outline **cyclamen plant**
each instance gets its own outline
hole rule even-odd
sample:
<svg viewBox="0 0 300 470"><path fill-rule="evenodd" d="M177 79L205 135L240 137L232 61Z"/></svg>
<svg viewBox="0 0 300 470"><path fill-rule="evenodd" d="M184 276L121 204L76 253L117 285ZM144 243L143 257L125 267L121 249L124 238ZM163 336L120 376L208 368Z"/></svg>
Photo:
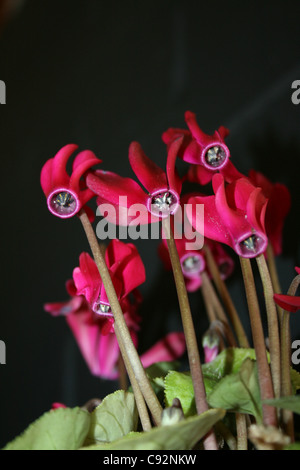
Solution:
<svg viewBox="0 0 300 470"><path fill-rule="evenodd" d="M296 391L300 388L300 375L292 367L290 359L291 352L290 313L300 309L300 301L296 294L300 279L299 267L287 293L281 292L275 258L281 254L284 223L290 209L291 201L289 190L281 183L273 183L264 175L252 169L247 177L236 168L225 140L230 131L222 126L212 135L205 134L199 127L194 113L187 111L184 116L188 129L170 128L161 135L166 147L166 169L161 168L146 155L138 141L129 145L129 161L138 181L97 167L102 163L90 150L80 151L74 159L70 176L65 168L77 148L76 144L67 145L45 163L41 172L41 184L50 213L63 219L77 216L85 232L91 254L84 250L79 256L79 264L65 285L69 299L63 302L47 303L43 308L53 316L64 315L92 375L109 380L119 380L120 389L83 407L70 408L65 404L57 403L21 435L7 445L4 449L47 448L65 449L110 450L124 449L207 450L286 449L299 447L295 436L294 413L300 412L300 401ZM92 224L95 217L92 202L107 222L126 227L159 224L161 239L157 252L167 273L173 271L182 323L182 331L171 331L141 356L138 352L139 336L143 334L141 326L141 307L143 300L139 287L147 281L145 266L133 242L113 238L106 246L97 237ZM251 338L247 337L238 311L225 282L236 268L239 260L251 326ZM200 347L194 325L195 312L191 312L189 294L198 291L202 294L209 327L203 333ZM252 266L253 261L257 264L263 288L265 304L260 306ZM186 172L181 176L175 166L178 158L186 163ZM180 360L186 352L190 369L183 371ZM191 231L203 242L191 246ZM263 319L265 312L267 319L267 339L264 334ZM188 192L190 181L199 189ZM116 431L113 421L123 422Z"/></svg>

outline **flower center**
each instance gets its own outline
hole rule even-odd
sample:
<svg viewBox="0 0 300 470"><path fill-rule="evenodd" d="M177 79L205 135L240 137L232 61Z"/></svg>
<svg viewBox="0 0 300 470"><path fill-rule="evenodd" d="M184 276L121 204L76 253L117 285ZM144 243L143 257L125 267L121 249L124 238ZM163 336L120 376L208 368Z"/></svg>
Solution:
<svg viewBox="0 0 300 470"><path fill-rule="evenodd" d="M62 190L64 191L57 191L52 194L49 199L49 205L51 212L58 216L67 217L73 215L76 211L78 205L75 196L71 192Z"/></svg>
<svg viewBox="0 0 300 470"><path fill-rule="evenodd" d="M101 303L100 301L96 302L95 302L93 306L93 310L96 314L100 315L109 316L113 316L110 305L108 304Z"/></svg>
<svg viewBox="0 0 300 470"><path fill-rule="evenodd" d="M212 167L213 168L217 168L221 166L224 162L227 156L227 155L223 147L217 146L213 146L208 149L205 155L205 160L208 166Z"/></svg>
<svg viewBox="0 0 300 470"><path fill-rule="evenodd" d="M264 248L265 244L265 242L262 237L259 236L254 234L250 236L244 240L239 244L241 252L241 255L247 257L252 257L256 256L262 252Z"/></svg>
<svg viewBox="0 0 300 470"><path fill-rule="evenodd" d="M196 255L192 255L187 257L182 261L182 267L184 274L189 275L201 272L204 268L204 262L202 258L202 257Z"/></svg>
<svg viewBox="0 0 300 470"><path fill-rule="evenodd" d="M150 207L149 209L154 215L162 217L166 217L174 213L178 206L178 198L175 194L170 191L164 191L166 192L161 192L151 196L150 203Z"/></svg>

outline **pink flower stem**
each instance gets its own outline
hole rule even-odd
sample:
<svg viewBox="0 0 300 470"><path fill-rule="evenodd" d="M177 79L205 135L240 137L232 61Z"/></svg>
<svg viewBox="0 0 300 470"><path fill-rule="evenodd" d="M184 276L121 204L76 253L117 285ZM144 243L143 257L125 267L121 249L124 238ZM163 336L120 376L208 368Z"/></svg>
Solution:
<svg viewBox="0 0 300 470"><path fill-rule="evenodd" d="M204 248L207 263L208 267L220 296L222 300L236 335L238 342L239 346L245 348L249 348L249 344L248 339L233 302L226 285L222 278L220 274L219 269L216 263L209 247L205 245Z"/></svg>
<svg viewBox="0 0 300 470"><path fill-rule="evenodd" d="M281 327L280 331L281 337L281 396L291 396L293 392L292 391L291 377L290 373L291 365L290 353L291 349L290 318L290 314L287 310L283 310L281 321ZM282 424L285 431L290 437L293 442L294 440L294 426L293 413L288 410L282 410ZM288 291L288 295L294 296L300 284L300 275L297 275L292 282L290 286Z"/></svg>
<svg viewBox="0 0 300 470"><path fill-rule="evenodd" d="M92 226L85 211L81 210L79 213L79 218L82 224L86 234L94 259L99 271L112 311L114 315L115 329L121 352L123 355L125 363L130 363L137 382L152 415L155 424L159 425L161 421L162 408L157 397L152 388L134 345L129 331L117 296L107 267Z"/></svg>
<svg viewBox="0 0 300 470"><path fill-rule="evenodd" d="M264 335L256 289L251 263L249 259L240 257L240 261L243 277L247 300L251 326L253 341L256 357L261 397L262 401L274 398L274 392L270 368L268 363L267 352L265 342ZM277 426L277 413L275 408L269 405L262 404L263 420L265 426Z"/></svg>
<svg viewBox="0 0 300 470"><path fill-rule="evenodd" d="M268 330L269 343L270 359L271 371L274 389L274 394L277 399L280 395L280 349L279 328L277 311L273 296L274 294L272 283L264 255L260 254L256 259L263 287L265 301L267 314Z"/></svg>
<svg viewBox="0 0 300 470"><path fill-rule="evenodd" d="M191 313L187 291L179 257L169 219L163 219L162 225L166 238L177 292L181 315L182 322L186 343L191 375L194 389L196 408L199 415L209 409L206 398L206 394L203 377L198 345ZM204 447L207 450L218 450L218 447L213 429L205 437L203 441Z"/></svg>

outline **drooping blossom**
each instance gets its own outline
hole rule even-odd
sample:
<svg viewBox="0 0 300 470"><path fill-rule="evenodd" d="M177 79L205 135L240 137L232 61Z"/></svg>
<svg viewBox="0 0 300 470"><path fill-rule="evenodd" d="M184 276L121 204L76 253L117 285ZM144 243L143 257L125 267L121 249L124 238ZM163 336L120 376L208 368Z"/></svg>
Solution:
<svg viewBox="0 0 300 470"><path fill-rule="evenodd" d="M264 223L266 208L268 201L263 194L261 188L256 187L246 178L242 178L226 185L223 177L220 173L213 176L212 183L214 195L204 196L194 196L189 199L189 204L187 208L187 215L192 225L196 227L197 209L197 205L204 205L204 232L205 237L223 243L232 247L239 256L247 258L255 257L266 251L268 241ZM196 207L195 211L190 210L191 205Z"/></svg>
<svg viewBox="0 0 300 470"><path fill-rule="evenodd" d="M85 206L95 195L90 189L86 187L83 178L86 172L101 162L91 150L85 150L78 153L73 162L71 175L69 175L66 168L68 162L72 155L78 147L76 144L68 144L59 150L56 155L45 163L41 171L40 182L44 193L47 199L48 208L51 213L61 218L68 218L76 215L83 206L87 209L87 213L91 216L90 210Z"/></svg>
<svg viewBox="0 0 300 470"><path fill-rule="evenodd" d="M141 183L139 184L131 178L122 177L115 173L106 171L98 170L88 174L86 180L87 185L94 193L98 195L97 202L99 211L108 221L116 224L125 226L130 225L142 225L159 221L163 218L166 218L175 213L179 205L182 184L177 172L175 165L177 155L182 139L179 138L171 145L167 155L166 172L162 169L146 156L141 146L138 142L131 142L129 149L129 162L135 174ZM114 211L110 211L113 206Z"/></svg>
<svg viewBox="0 0 300 470"><path fill-rule="evenodd" d="M266 233L271 244L275 255L280 255L282 252L282 237L285 220L290 210L291 204L291 196L288 188L284 184L278 183L273 183L260 172L253 170L249 171L249 179L254 185L261 188L265 197L269 199L266 212L265 221Z"/></svg>
<svg viewBox="0 0 300 470"><path fill-rule="evenodd" d="M131 303L134 296L138 300L137 288L144 283L146 278L144 265L136 247L130 243L125 243L117 239L112 239L106 249L105 256L106 264L121 307L125 317L128 316L127 323L130 322ZM111 328L113 324L113 315L102 280L95 262L88 253L82 253L79 259L80 265L73 270L73 278L77 291L77 295L83 295L95 313L106 319L106 328Z"/></svg>
<svg viewBox="0 0 300 470"><path fill-rule="evenodd" d="M229 135L229 130L223 126L216 130L213 135L208 135L202 131L197 122L195 113L186 110L184 117L187 125L189 129L170 128L162 134L162 140L169 147L174 140L181 136L183 141L177 157L191 164L189 177L197 181L201 184L207 184L212 178L213 174L217 171L224 170L229 164L230 152L225 142L225 138ZM230 164L229 173L235 171L234 167Z"/></svg>
<svg viewBox="0 0 300 470"><path fill-rule="evenodd" d="M77 296L75 286L73 280L69 280L66 284L67 291L70 297L68 301L64 302L48 303L44 305L44 309L54 317L60 316L64 316L69 327L73 334L82 355L91 373L96 376L108 379L113 380L118 376L117 364L119 359L119 352L115 335L111 329L104 328L107 320L93 311L83 295ZM137 344L137 331L139 327L139 319L134 326L131 322L130 334L135 345Z"/></svg>
<svg viewBox="0 0 300 470"><path fill-rule="evenodd" d="M118 363L120 356L120 350L116 336L112 329L108 332L103 329L103 322L105 322L105 318L95 313L83 295L77 296L76 289L73 280L67 282L67 290L70 298L67 302L49 303L44 306L45 310L55 317L60 315L64 316L76 340L82 355L91 373L95 376L110 380L115 380L119 377ZM177 359L185 352L185 340L182 332L171 332L164 338L158 342L141 356L141 361L144 367L147 367L154 363L162 361L172 361ZM126 320L131 319L129 329L134 345L138 347L138 334L140 319L136 310L137 306L132 304L133 313L126 316Z"/></svg>

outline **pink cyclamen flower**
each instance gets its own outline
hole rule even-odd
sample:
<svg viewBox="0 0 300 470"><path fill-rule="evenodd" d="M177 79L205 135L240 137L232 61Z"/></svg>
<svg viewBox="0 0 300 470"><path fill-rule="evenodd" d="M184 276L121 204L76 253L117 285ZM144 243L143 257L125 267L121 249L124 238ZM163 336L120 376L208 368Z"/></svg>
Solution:
<svg viewBox="0 0 300 470"><path fill-rule="evenodd" d="M146 156L141 146L138 142L132 142L129 148L129 161L134 172L141 184L130 178L124 178L112 172L98 170L87 175L86 181L87 185L94 193L98 195L97 202L99 211L104 215L108 221L116 224L125 226L130 224L135 225L139 224L142 225L158 221L175 213L179 205L179 201L182 184L175 167L176 158L182 139L177 139L170 147L167 157L166 172L162 169ZM110 211L112 206L114 209L113 213Z"/></svg>
<svg viewBox="0 0 300 470"><path fill-rule="evenodd" d="M65 317L67 323L74 336L83 357L91 373L96 376L111 380L117 379L118 375L117 365L120 354L117 341L113 327L107 327L107 321L105 317L97 314L92 310L89 304L83 295L78 296L76 293L77 289L72 279L66 283L66 288L70 297L68 301L62 302L48 303L44 305L44 309L54 317L61 316ZM127 324L129 324L129 330L134 344L137 345L137 332L139 328L140 319L137 314L137 305L131 303L131 308L124 317Z"/></svg>
<svg viewBox="0 0 300 470"><path fill-rule="evenodd" d="M102 161L98 159L93 152L89 150L85 150L77 154L73 162L72 171L71 175L68 174L66 168L68 161L78 147L76 144L68 144L59 150L56 155L45 163L41 171L40 181L44 193L47 199L48 208L51 213L61 218L68 218L73 216L91 199L95 196L90 189L86 187L82 178L89 169Z"/></svg>
<svg viewBox="0 0 300 470"><path fill-rule="evenodd" d="M180 136L183 136L183 142L178 156L185 161L194 165L200 165L207 171L211 179L211 172L218 170L220 170L226 166L230 157L230 152L224 140L229 133L228 129L222 126L212 135L205 134L200 128L197 122L195 114L190 111L185 111L185 120L189 130L176 128L170 128L162 134L162 139L167 146L171 145L174 140Z"/></svg>
<svg viewBox="0 0 300 470"><path fill-rule="evenodd" d="M144 265L136 247L132 244L123 242L117 239L114 239L110 241L105 253L105 260L118 298L124 315L131 311L131 304L129 300L129 294L137 296L136 288L145 282L145 270ZM83 295L93 310L96 314L106 318L111 325L113 322L113 315L102 280L95 262L87 252L80 255L80 266L75 268L73 272L73 277L75 285L77 289L77 295Z"/></svg>
<svg viewBox="0 0 300 470"><path fill-rule="evenodd" d="M205 237L231 246L239 256L247 258L255 257L265 252L268 242L264 222L267 203L268 201L263 194L261 189L251 184L247 178L241 178L229 184L225 184L224 177L220 174L215 174L212 180L214 195L208 196L194 196L189 199L189 204L187 207L187 215L192 225L196 228L197 205L204 204L204 232ZM196 205L196 211L190 209L191 205ZM202 217L202 209L200 214Z"/></svg>
<svg viewBox="0 0 300 470"><path fill-rule="evenodd" d="M287 187L280 183L273 183L261 173L253 170L249 171L249 180L256 186L262 188L263 193L269 201L267 207L265 221L266 232L273 249L275 255L280 255L282 251L282 237L284 222L290 210L291 204L291 196Z"/></svg>
<svg viewBox="0 0 300 470"><path fill-rule="evenodd" d="M119 377L118 364L120 353L118 342L113 329L108 332L103 330L103 322L105 322L105 318L96 314L91 308L85 297L76 295L76 288L73 281L67 281L67 289L70 299L65 302L48 303L44 307L47 312L56 317L60 315L64 316L76 340L80 350L91 373L95 376L110 380L115 380ZM183 333L179 332L172 332L153 346L141 356L141 361L144 367L147 367L154 363L164 361L172 361L178 359L184 352L186 347ZM134 344L137 348L138 341L137 332L139 328L139 318L136 314L136 306L132 304L133 314L130 311L125 317Z"/></svg>

